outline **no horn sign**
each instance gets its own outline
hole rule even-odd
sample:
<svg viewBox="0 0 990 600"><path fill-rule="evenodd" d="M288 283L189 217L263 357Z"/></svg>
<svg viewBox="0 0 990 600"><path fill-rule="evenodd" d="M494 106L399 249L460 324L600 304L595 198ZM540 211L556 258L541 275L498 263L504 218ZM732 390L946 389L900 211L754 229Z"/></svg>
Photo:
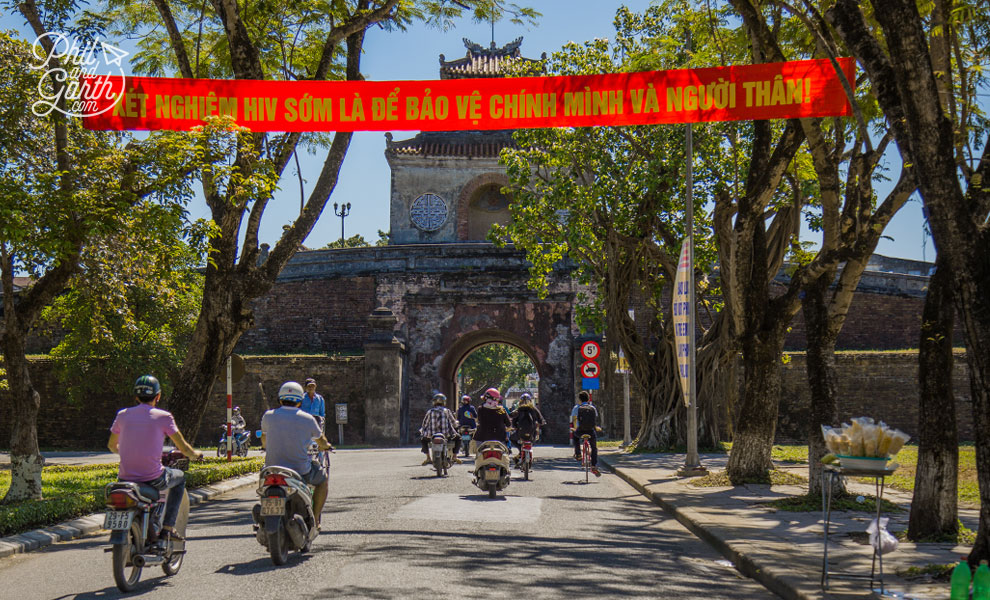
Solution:
<svg viewBox="0 0 990 600"><path fill-rule="evenodd" d="M581 365L581 369L582 377L590 379L598 378L600 371L600 367L596 362L592 361L587 361Z"/></svg>

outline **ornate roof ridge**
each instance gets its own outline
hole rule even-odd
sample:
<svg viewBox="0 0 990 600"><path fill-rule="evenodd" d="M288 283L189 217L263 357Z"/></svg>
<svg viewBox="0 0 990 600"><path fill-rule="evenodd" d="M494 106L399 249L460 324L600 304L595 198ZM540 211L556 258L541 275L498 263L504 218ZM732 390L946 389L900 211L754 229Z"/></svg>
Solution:
<svg viewBox="0 0 990 600"><path fill-rule="evenodd" d="M481 77L499 77L504 75L506 65L512 61L523 61L535 63L547 57L545 52L541 55L541 59L531 59L523 57L520 48L524 37L521 36L501 47L497 47L493 40L490 47L486 48L466 38L461 38L468 51L464 57L448 61L443 53L439 55L441 79L455 79Z"/></svg>

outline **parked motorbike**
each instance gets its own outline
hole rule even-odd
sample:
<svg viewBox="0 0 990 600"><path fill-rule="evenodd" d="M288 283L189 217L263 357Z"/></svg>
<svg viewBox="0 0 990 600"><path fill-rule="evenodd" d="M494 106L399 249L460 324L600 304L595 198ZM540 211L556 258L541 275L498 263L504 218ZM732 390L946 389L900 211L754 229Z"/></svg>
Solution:
<svg viewBox="0 0 990 600"><path fill-rule="evenodd" d="M312 542L319 534L313 509L312 488L302 480L301 476L294 470L277 466L264 467L260 474L257 493L260 497L260 502L253 507L254 529L258 542L269 550L272 561L275 565L283 565L287 560L290 549L303 553L309 550Z"/></svg>
<svg viewBox="0 0 990 600"><path fill-rule="evenodd" d="M452 450L445 435L441 434L435 434L432 438L432 442L430 445L431 461L438 477L446 476L448 473L448 469L452 466L453 462Z"/></svg>
<svg viewBox="0 0 990 600"><path fill-rule="evenodd" d="M233 433L233 441L232 454L236 456L241 456L246 457L250 448L251 432L241 429L234 428ZM222 431L220 441L218 442L217 457L225 457L227 454L228 441L227 443L227 424L220 425Z"/></svg>
<svg viewBox="0 0 990 600"><path fill-rule="evenodd" d="M160 492L155 488L143 483L129 482L114 482L106 485L105 492L107 510L105 514L104 528L111 530L110 541L111 547L104 550L112 553L112 567L115 583L122 592L131 592L137 585L144 567L161 565L166 577L176 574L181 566L185 553L185 540L159 539L168 491ZM179 451L171 450L162 453L163 466L187 470L189 461ZM174 530L184 538L189 512L189 496L184 492Z"/></svg>
<svg viewBox="0 0 990 600"><path fill-rule="evenodd" d="M469 428L465 426L460 427L460 432L462 443L462 447L464 452L464 456L467 457L475 450L475 443L473 440L473 436L476 431L476 428Z"/></svg>
<svg viewBox="0 0 990 600"><path fill-rule="evenodd" d="M502 490L508 486L510 481L510 466L505 445L497 441L485 441L478 447L475 463L474 479L473 483L482 490L488 492L490 498L495 498L497 491Z"/></svg>

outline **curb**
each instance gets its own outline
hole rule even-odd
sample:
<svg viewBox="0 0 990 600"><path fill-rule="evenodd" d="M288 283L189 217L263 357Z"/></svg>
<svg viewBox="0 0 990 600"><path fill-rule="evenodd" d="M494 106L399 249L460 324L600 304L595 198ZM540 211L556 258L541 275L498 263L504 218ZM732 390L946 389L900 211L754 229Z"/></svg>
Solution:
<svg viewBox="0 0 990 600"><path fill-rule="evenodd" d="M24 553L40 549L58 542L68 541L103 530L104 512L91 514L44 528L6 537L0 539L0 559L16 554ZM191 507L208 501L220 495L238 488L257 484L257 472L221 481L214 484L187 490Z"/></svg>
<svg viewBox="0 0 990 600"><path fill-rule="evenodd" d="M710 545L726 558L732 562L741 573L759 582L770 591L787 600L816 600L818 599L805 593L797 587L786 581L788 575L781 573L777 567L758 563L746 554L743 548L738 548L722 539L716 532L692 518L691 512L680 508L666 500L659 494L649 489L624 471L621 467L616 467L608 457L600 455L599 459L614 473L652 502L670 514L693 534Z"/></svg>

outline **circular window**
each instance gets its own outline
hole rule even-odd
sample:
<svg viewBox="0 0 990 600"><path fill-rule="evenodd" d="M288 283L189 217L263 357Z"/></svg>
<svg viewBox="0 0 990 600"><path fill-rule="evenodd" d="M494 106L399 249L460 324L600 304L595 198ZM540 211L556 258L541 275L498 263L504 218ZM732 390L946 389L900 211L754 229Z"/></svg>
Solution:
<svg viewBox="0 0 990 600"><path fill-rule="evenodd" d="M428 193L417 197L412 204L410 212L410 217L414 225L418 228L424 231L434 231L439 229L446 222L448 215L448 208L444 200L436 194Z"/></svg>

